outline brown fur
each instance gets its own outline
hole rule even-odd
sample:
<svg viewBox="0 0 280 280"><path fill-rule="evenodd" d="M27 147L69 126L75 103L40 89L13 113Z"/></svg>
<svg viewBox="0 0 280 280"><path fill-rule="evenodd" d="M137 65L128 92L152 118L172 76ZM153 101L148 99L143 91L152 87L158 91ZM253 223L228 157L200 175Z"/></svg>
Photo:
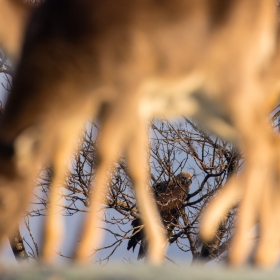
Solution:
<svg viewBox="0 0 280 280"><path fill-rule="evenodd" d="M145 120L155 116L174 117L182 114L195 117L203 126L236 143L246 152L248 163L242 177L232 184L240 183L248 191L256 184L260 189L267 177L262 168L272 162L271 144L274 140L265 119L267 113L262 107L265 99L260 78L264 66L269 59L274 46L276 19L273 0L195 0L158 1L154 0L46 0L34 14L28 28L20 62L14 83L14 87L7 104L5 117L1 125L0 138L6 150L10 151L0 162L0 179L5 181L0 187L4 199L10 192L14 197L14 204L1 212L0 226L5 216L11 228L26 205L30 191L30 183L36 175L35 168L50 162L54 169L54 174L43 256L46 261L52 259L52 250L60 233L56 233L59 221L55 219L57 188L64 175L65 162L73 150L74 142L87 119L94 116L100 119L102 128L97 150L98 164L93 186L91 210L86 219L76 254L77 259L85 259L89 248L97 246L100 236L96 232L98 225L97 213L100 203L105 202L108 169L123 151L127 160L131 178L134 184L136 196L150 242L149 258L156 264L163 259L164 232L156 217L156 206L151 202L146 186L148 180L146 150ZM213 229L212 224L204 223L202 233L208 239ZM243 262L245 258L234 255L231 260L235 263ZM0 229L1 238L7 233L9 226ZM213 217L219 221L219 214ZM224 208L229 208L230 201Z"/></svg>

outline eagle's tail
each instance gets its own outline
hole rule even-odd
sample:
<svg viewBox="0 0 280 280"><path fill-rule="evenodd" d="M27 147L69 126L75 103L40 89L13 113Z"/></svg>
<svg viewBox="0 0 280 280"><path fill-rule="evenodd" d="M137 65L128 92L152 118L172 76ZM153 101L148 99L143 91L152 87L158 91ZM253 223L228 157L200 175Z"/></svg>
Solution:
<svg viewBox="0 0 280 280"><path fill-rule="evenodd" d="M130 250L130 248L133 248L133 253L137 244L140 244L143 239L144 239L143 226L143 222L138 218L137 218L133 220L131 224L133 228L133 232L131 237L130 238L128 242L127 250Z"/></svg>
<svg viewBox="0 0 280 280"><path fill-rule="evenodd" d="M140 260L146 257L146 254L148 250L148 243L146 238L144 237L141 241L139 250L137 260Z"/></svg>

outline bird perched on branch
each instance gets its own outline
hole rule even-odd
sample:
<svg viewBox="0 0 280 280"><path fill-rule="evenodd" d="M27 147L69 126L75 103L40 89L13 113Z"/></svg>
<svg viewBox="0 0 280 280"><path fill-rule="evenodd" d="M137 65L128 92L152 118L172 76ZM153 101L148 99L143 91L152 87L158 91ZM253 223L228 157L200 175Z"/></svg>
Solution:
<svg viewBox="0 0 280 280"><path fill-rule="evenodd" d="M192 182L192 175L187 172L182 172L170 180L157 183L153 185L153 189L157 205L162 222L164 226L167 231L167 235L168 239L173 233L173 230L178 222L180 215L180 211L184 206L187 199L189 193L189 189ZM133 233L128 242L127 250L133 249L133 252L137 244L141 244L140 245L138 256L138 260L144 258L148 249L148 244L147 240L143 231L144 226L140 218L137 218L132 221L131 225L134 228Z"/></svg>

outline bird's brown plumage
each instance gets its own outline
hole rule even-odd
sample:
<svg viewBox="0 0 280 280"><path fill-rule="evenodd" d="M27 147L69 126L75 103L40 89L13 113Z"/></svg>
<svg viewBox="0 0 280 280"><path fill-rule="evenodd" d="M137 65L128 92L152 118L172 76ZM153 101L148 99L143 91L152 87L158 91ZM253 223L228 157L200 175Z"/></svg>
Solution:
<svg viewBox="0 0 280 280"><path fill-rule="evenodd" d="M171 235L174 228L178 223L178 219L180 215L180 211L184 206L187 199L189 193L189 189L192 182L192 175L187 172L181 172L181 173L167 181L160 182L153 185L153 187L155 198L162 222L167 231L168 236ZM138 255L138 259L142 259L147 251L148 247L147 241L144 234L143 229L143 224L139 218L133 220L131 225L134 227L133 234L128 243L127 250L130 250L131 246L134 250L137 244L141 242Z"/></svg>

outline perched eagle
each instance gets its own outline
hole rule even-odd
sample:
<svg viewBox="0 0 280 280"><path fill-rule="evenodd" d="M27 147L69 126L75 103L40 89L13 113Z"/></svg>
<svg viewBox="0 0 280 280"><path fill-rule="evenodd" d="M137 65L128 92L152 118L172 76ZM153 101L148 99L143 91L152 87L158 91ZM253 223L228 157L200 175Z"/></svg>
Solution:
<svg viewBox="0 0 280 280"><path fill-rule="evenodd" d="M187 172L181 172L179 175L175 176L172 180L156 183L153 187L155 198L157 205L163 224L167 231L168 238L172 235L174 227L178 224L178 220L180 215L180 211L182 208L184 203L187 199L189 193L189 189L192 182L192 175ZM147 251L148 247L147 241L144 235L143 228L143 224L141 219L137 218L132 221L131 225L134 229L131 237L128 243L127 250L133 247L133 252L137 244L141 244L140 245L138 256L137 260L144 258Z"/></svg>

